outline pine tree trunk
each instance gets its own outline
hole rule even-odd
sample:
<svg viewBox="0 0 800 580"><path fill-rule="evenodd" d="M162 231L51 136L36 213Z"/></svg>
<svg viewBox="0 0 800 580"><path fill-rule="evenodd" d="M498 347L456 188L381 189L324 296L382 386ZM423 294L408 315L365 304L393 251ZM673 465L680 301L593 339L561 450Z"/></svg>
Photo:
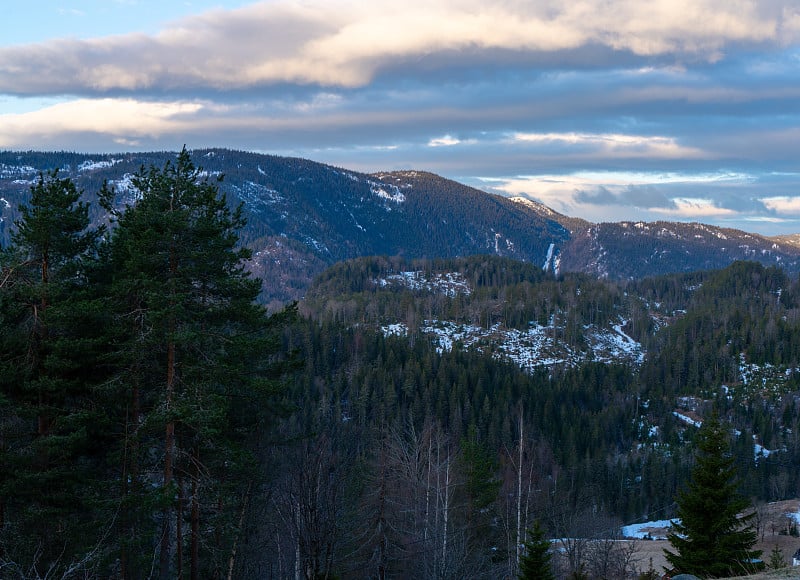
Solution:
<svg viewBox="0 0 800 580"><path fill-rule="evenodd" d="M517 491L517 503L516 510L517 514L516 531L515 569L519 571L521 536L521 516L522 482L523 443L523 416L522 407L520 407L519 428L519 456L517 470L518 474Z"/></svg>
<svg viewBox="0 0 800 580"><path fill-rule="evenodd" d="M163 524L160 548L160 577L164 580L170 579L170 551L172 539L171 528L172 508L166 507L163 512ZM165 494L172 483L174 475L175 422L169 417L166 426L165 435L164 486ZM171 414L172 401L174 392L175 372L175 341L169 340L167 353L166 412Z"/></svg>
<svg viewBox="0 0 800 580"><path fill-rule="evenodd" d="M191 557L190 576L191 580L199 580L199 543L200 527L199 498L199 449L195 447L193 453L193 460L194 468L192 476L191 522Z"/></svg>
<svg viewBox="0 0 800 580"><path fill-rule="evenodd" d="M247 489L243 498L242 508L239 517L236 535L234 539L228 564L228 569L227 580L233 580L233 576L238 548L238 544L242 533L244 521L249 504L252 489L253 481L249 481Z"/></svg>
<svg viewBox="0 0 800 580"><path fill-rule="evenodd" d="M183 524L184 491L182 479L177 479L177 490L178 494L177 501L176 526L176 578L182 578L183 564Z"/></svg>

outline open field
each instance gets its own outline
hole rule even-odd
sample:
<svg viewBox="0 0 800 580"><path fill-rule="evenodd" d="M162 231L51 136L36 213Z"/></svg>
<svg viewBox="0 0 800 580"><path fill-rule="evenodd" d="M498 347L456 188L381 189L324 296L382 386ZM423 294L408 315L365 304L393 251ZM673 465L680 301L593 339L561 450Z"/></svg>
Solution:
<svg viewBox="0 0 800 580"><path fill-rule="evenodd" d="M780 534L781 530L785 530L790 522L784 514L791 513L797 514L800 507L800 500L790 500L763 505L759 510L758 515L759 541L755 548L762 550L762 558L768 563L772 551L777 546L789 568L783 570L769 571L756 575L743 577L749 580L783 578L800 578L800 567L791 568L792 557L800 548L800 538ZM646 571L649 567L651 560L653 568L657 571L662 572L667 564L663 551L670 548L669 542L665 540L637 540L637 566L639 570Z"/></svg>

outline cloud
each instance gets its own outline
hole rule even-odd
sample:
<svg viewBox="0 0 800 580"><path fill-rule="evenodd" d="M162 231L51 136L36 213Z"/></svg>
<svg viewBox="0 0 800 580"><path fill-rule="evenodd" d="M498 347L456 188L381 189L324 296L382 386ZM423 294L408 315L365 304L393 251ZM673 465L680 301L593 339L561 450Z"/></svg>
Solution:
<svg viewBox="0 0 800 580"><path fill-rule="evenodd" d="M433 138L428 141L428 147L450 147L458 145L476 145L479 141L473 138L463 139L447 134L440 137Z"/></svg>
<svg viewBox="0 0 800 580"><path fill-rule="evenodd" d="M379 73L441 55L470 60L477 54L490 53L495 65L518 61L521 55L530 62L545 61L562 52L576 58L578 48L599 47L644 58L667 55L674 59L712 62L722 58L728 48L741 44L781 47L800 40L800 9L791 1L705 0L655 0L651 2L590 0L579 2L509 0L488 4L480 0L427 0L385 1L309 0L305 2L261 2L235 10L217 10L178 21L156 35L132 34L85 40L65 39L0 49L0 92L15 94L88 94L115 91L206 89L226 91L286 83L332 87L361 87L374 80ZM581 56L592 66L591 49Z"/></svg>
<svg viewBox="0 0 800 580"><path fill-rule="evenodd" d="M40 110L17 114L0 115L0 147L24 147L26 142L33 136L46 141L67 134L99 133L109 135L116 143L127 145L138 142L136 138L151 137L187 128L191 118L205 108L201 103L181 102L140 102L130 99L104 99L94 100L83 99L53 105Z"/></svg>
<svg viewBox="0 0 800 580"><path fill-rule="evenodd" d="M681 146L672 137L628 135L622 134L550 133L545 134L531 133L514 133L511 138L514 142L541 144L548 147L562 145L566 147L593 151L603 156L616 157L623 156L628 158L635 157L650 158L683 159L705 157L703 152L694 148Z"/></svg>
<svg viewBox="0 0 800 580"><path fill-rule="evenodd" d="M575 192L574 198L576 202L594 205L623 206L629 206L642 209L673 209L677 207L675 201L669 197L665 191L654 185L629 185L615 191L605 186L598 186L592 190L582 189ZM658 178L653 176L654 180Z"/></svg>
<svg viewBox="0 0 800 580"><path fill-rule="evenodd" d="M779 196L775 197L762 198L761 201L767 209L768 209L779 214L786 214L792 216L800 216L800 196Z"/></svg>
<svg viewBox="0 0 800 580"><path fill-rule="evenodd" d="M716 218L733 217L737 215L737 211L718 206L716 201L712 199L702 198L677 198L673 200L674 204L674 208L651 208L651 211L662 215L671 219L687 219L696 220L712 218Z"/></svg>

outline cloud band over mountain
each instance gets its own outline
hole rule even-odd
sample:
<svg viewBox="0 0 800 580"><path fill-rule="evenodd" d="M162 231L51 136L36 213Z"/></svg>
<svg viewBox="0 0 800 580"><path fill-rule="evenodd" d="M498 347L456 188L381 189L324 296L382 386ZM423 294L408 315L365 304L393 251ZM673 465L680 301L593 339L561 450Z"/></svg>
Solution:
<svg viewBox="0 0 800 580"><path fill-rule="evenodd" d="M511 193L524 193L558 209L595 219L616 216L647 219L668 210L675 218L731 220L733 226L800 230L793 207L800 193L795 146L800 138L800 6L790 1L599 1L572 2L507 0L493 3L449 0L389 2L279 0L211 10L162 24L159 32L69 37L0 46L0 147L67 149L93 151L224 146L299 155L364 170L418 167ZM631 191L641 191L668 203L635 205ZM697 176L742 175L742 180L697 180ZM686 175L686 181L665 183L660 174Z"/></svg>

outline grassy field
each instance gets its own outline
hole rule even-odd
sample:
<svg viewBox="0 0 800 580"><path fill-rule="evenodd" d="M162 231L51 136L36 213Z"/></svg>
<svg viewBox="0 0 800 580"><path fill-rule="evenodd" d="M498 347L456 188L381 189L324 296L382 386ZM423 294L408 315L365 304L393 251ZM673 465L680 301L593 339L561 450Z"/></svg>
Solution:
<svg viewBox="0 0 800 580"><path fill-rule="evenodd" d="M762 551L762 559L768 563L773 549L777 547L789 567L780 570L768 571L757 575L740 577L750 580L760 580L790 578L800 579L800 566L791 568L792 557L800 548L800 538L782 534L781 531L786 529L788 522L785 513L797 513L800 508L800 500L791 500L764 505L760 508L758 516L758 524L760 535L756 548ZM637 568L641 571L647 571L652 561L652 568L662 574L667 563L663 550L672 548L667 540L640 540L636 542L637 548L636 558L637 562Z"/></svg>

